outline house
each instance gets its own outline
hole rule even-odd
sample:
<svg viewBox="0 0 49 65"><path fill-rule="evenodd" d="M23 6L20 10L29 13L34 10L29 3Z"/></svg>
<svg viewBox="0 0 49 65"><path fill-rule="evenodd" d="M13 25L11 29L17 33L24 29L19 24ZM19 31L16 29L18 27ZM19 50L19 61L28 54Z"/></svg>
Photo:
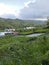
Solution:
<svg viewBox="0 0 49 65"><path fill-rule="evenodd" d="M15 32L15 29L5 29L5 32Z"/></svg>
<svg viewBox="0 0 49 65"><path fill-rule="evenodd" d="M36 28L34 27L28 27L24 28L24 30L27 29L27 30Z"/></svg>
<svg viewBox="0 0 49 65"><path fill-rule="evenodd" d="M8 34L13 35L18 35L18 32L15 31L15 29L5 29L5 35L10 35Z"/></svg>

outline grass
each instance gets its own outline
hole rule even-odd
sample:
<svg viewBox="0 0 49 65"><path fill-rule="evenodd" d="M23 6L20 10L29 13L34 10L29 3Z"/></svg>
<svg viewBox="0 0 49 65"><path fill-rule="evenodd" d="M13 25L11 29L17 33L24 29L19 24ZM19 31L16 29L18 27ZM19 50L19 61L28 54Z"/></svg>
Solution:
<svg viewBox="0 0 49 65"><path fill-rule="evenodd" d="M13 36L15 37L11 36L7 36L0 38L0 65L42 65L40 64L44 65L42 64L46 61L48 64L49 62L49 33L47 36L45 33L45 35L37 37L36 39L36 37L32 38L26 37L19 37Z"/></svg>
<svg viewBox="0 0 49 65"><path fill-rule="evenodd" d="M22 31L20 28L19 34L22 35L20 34L25 35L37 33L44 33L49 32L49 29L45 28L47 29L39 28L34 28L36 29L31 29L27 30L26 28L26 30L22 29Z"/></svg>

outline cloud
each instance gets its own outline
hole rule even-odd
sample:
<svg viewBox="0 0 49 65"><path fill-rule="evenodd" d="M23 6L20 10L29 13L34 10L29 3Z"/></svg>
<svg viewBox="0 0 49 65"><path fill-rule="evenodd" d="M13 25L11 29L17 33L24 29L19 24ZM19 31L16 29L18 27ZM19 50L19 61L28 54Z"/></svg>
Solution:
<svg viewBox="0 0 49 65"><path fill-rule="evenodd" d="M48 16L49 16L49 0L35 0L37 1L33 3L32 1L27 1L29 2L25 3L25 7L20 10L19 17L23 19L27 19L38 18L42 18L40 17L45 18Z"/></svg>
<svg viewBox="0 0 49 65"><path fill-rule="evenodd" d="M31 1L29 1L24 3L25 7L29 7L30 2L31 3L35 3L37 1L35 0Z"/></svg>
<svg viewBox="0 0 49 65"><path fill-rule="evenodd" d="M4 18L8 18L13 19L18 18L13 14L4 14L0 17Z"/></svg>
<svg viewBox="0 0 49 65"><path fill-rule="evenodd" d="M18 16L18 14L16 8L12 7L9 5L3 4L5 3L0 3L0 17L2 17L4 15L9 14L13 15Z"/></svg>

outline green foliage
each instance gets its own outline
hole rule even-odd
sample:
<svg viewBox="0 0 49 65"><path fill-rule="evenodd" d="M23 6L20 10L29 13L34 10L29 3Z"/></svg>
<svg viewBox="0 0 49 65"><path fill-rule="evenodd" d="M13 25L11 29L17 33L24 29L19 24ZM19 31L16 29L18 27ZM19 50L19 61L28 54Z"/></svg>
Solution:
<svg viewBox="0 0 49 65"><path fill-rule="evenodd" d="M24 28L26 26L32 26L33 24L33 22L29 23L31 22L26 22L22 20L18 19L6 19L0 18L0 30L3 30L7 28L15 28L17 30L21 28Z"/></svg>
<svg viewBox="0 0 49 65"><path fill-rule="evenodd" d="M37 37L30 38L28 37L21 37L13 36L9 36L1 37L0 40L0 65L42 65L40 64L44 65L44 63L47 63L48 65L49 61L49 34L47 35L45 35Z"/></svg>
<svg viewBox="0 0 49 65"><path fill-rule="evenodd" d="M49 28L49 19L47 22L47 28Z"/></svg>
<svg viewBox="0 0 49 65"><path fill-rule="evenodd" d="M27 26L34 26L32 22L31 23L29 22L25 22L21 20L17 19L11 20L13 19L0 19L0 31L5 29L6 28L15 28L17 32L18 31L20 32L18 33L25 35L22 37L23 36L18 37L20 36L14 36L8 35L4 37L0 37L0 65L49 65L49 34L47 34L37 37L32 37L34 38L30 37L25 37L26 34L37 33L45 33L47 31L48 33L48 29L46 28L47 29L40 27L38 27L34 29L28 30L24 30L23 28Z"/></svg>

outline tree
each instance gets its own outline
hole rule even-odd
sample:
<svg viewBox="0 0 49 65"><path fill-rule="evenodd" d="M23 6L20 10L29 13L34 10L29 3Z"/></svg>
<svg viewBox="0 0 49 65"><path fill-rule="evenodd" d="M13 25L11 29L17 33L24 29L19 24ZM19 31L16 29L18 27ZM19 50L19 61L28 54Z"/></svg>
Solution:
<svg viewBox="0 0 49 65"><path fill-rule="evenodd" d="M49 28L49 17L47 23L47 28Z"/></svg>

